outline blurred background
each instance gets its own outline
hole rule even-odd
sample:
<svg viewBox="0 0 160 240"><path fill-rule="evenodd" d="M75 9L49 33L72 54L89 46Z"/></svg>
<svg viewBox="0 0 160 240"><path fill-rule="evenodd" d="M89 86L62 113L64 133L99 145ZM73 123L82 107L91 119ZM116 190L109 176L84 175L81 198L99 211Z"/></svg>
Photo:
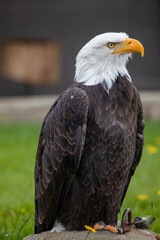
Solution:
<svg viewBox="0 0 160 240"><path fill-rule="evenodd" d="M135 215L152 215L150 201L155 200L156 213L160 218L160 189L158 168L160 169L160 66L160 0L80 0L0 0L0 148L0 197L0 218L4 220L0 224L1 230L0 239L20 239L24 236L33 232L34 200L34 189L33 178L34 166L38 137L42 121L49 108L59 94L73 83L76 55L83 45L96 35L106 32L125 32L132 38L139 40L144 46L145 52L144 59L137 53L128 64L128 69L134 84L140 92L144 108L144 113L146 125L145 136L145 145L142 163L138 170L129 190L128 197L123 206L134 208ZM160 226L157 222L152 229L158 231Z"/></svg>
<svg viewBox="0 0 160 240"><path fill-rule="evenodd" d="M124 32L128 33L130 37L140 40L144 46L145 50L145 56L143 60L139 56L135 56L134 62L130 63L128 67L134 82L138 89L143 90L156 90L160 89L160 68L159 64L160 42L160 2L157 0L136 0L132 1L126 0L114 0L110 1L104 0L84 0L80 1L70 0L66 1L62 0L47 1L41 0L36 1L28 0L29 1L21 0L0 0L0 51L1 70L0 87L0 96L13 96L34 95L59 93L70 85L73 82L75 58L78 52L83 45L96 35L105 32Z"/></svg>
<svg viewBox="0 0 160 240"><path fill-rule="evenodd" d="M46 1L42 0L35 1L29 0L0 0L0 97L10 97L17 96L21 97L32 96L43 96L42 104L39 98L31 98L32 108L34 104L37 110L37 104L48 106L53 102L53 94L58 94L72 84L74 76L75 66L75 57L83 45L96 35L105 32L126 32L132 38L136 38L144 45L145 53L144 59L138 55L134 55L133 61L128 64L128 69L135 85L140 91L154 91L154 93L160 90L160 68L159 64L160 44L160 0L136 0L132 1L124 0L114 0L110 1L106 0L84 0L80 1L70 0L66 1L62 0L51 0ZM14 105L13 97L10 102L2 101L3 106L0 106L1 119L7 120L8 115L4 116L4 105L7 113L8 106ZM36 109L33 118L42 117L44 113L43 109L39 115ZM52 98L45 97L52 94ZM15 117L17 120L18 111ZM18 104L20 98L15 103ZM14 115L9 117L14 119ZM26 105L25 102L21 105ZM144 98L149 97L145 95ZM26 98L22 98L22 101Z"/></svg>

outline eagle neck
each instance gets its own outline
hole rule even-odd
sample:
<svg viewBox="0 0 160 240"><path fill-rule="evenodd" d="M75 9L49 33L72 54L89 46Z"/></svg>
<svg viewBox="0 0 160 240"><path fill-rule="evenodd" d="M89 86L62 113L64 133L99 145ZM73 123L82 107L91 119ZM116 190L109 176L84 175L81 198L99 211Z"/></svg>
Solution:
<svg viewBox="0 0 160 240"><path fill-rule="evenodd" d="M132 82L131 78L126 67L126 61L128 58L120 58L114 59L114 61L104 61L96 62L96 64L95 65L92 61L88 61L87 65L85 61L78 61L76 64L76 71L74 80L78 83L82 83L84 85L89 86L93 86L102 83L106 86L107 91L109 91L115 82L118 77L119 76L123 77L125 76L128 80L128 81Z"/></svg>

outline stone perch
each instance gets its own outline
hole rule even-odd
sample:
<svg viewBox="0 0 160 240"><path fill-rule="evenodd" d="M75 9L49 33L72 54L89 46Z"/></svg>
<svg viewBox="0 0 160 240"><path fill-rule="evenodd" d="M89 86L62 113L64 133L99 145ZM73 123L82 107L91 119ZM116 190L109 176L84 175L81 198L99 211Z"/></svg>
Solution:
<svg viewBox="0 0 160 240"><path fill-rule="evenodd" d="M131 230L131 231L121 235L119 234L114 234L110 232L106 231L99 232L93 233L91 232L88 237L87 240L131 240L154 240L159 239L158 236L160 235L157 235L154 233L148 230L140 230L133 227ZM39 234L31 235L27 237L26 237L22 240L85 240L85 239L87 232L88 231L64 231L60 233L51 233L49 230L48 232L44 232Z"/></svg>

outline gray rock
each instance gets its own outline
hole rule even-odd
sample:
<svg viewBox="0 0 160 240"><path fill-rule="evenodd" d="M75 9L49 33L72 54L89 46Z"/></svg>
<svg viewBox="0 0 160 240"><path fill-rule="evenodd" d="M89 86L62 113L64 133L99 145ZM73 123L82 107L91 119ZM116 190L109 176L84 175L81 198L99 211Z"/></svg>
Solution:
<svg viewBox="0 0 160 240"><path fill-rule="evenodd" d="M104 240L102 239L109 240L156 240L156 234L148 230L140 230L133 228L132 228L130 232L121 235L119 234L114 234L110 232L106 231L93 233L90 233L87 239L88 240ZM88 231L64 231L60 233L51 233L48 231L49 232L44 232L40 234L31 235L29 236L24 238L23 240L85 240L85 239L87 232Z"/></svg>

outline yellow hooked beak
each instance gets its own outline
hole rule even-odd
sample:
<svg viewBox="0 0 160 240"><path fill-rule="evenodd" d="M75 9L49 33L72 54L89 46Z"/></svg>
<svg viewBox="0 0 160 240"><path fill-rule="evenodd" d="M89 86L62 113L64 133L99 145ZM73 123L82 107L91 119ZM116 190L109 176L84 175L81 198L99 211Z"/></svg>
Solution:
<svg viewBox="0 0 160 240"><path fill-rule="evenodd" d="M119 53L122 54L129 53L140 52L142 57L144 56L144 49L142 44L137 40L129 38L126 38L124 42L120 42L116 44L115 48L115 52L114 50L113 54Z"/></svg>

